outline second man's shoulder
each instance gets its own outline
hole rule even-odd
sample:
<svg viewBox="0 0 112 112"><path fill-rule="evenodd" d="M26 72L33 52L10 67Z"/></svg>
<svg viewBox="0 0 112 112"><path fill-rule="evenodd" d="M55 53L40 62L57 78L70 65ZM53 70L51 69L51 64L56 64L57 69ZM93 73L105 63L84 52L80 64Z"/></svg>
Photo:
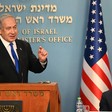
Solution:
<svg viewBox="0 0 112 112"><path fill-rule="evenodd" d="M106 95L110 95L111 94L112 96L112 89L109 90L102 93Z"/></svg>

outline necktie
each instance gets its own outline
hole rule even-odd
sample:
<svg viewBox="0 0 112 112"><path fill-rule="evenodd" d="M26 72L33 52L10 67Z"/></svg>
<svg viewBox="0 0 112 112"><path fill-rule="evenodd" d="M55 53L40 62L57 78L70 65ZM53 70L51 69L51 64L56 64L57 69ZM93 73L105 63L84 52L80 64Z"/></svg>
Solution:
<svg viewBox="0 0 112 112"><path fill-rule="evenodd" d="M13 47L13 43L11 43L9 44L11 48L11 52L12 56L14 58L16 70L19 74L19 61L17 57Z"/></svg>

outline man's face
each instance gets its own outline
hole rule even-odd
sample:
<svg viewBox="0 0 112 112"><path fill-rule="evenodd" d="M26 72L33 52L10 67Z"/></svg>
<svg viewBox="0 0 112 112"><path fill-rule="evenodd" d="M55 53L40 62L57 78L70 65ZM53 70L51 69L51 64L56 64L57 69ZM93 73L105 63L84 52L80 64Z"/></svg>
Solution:
<svg viewBox="0 0 112 112"><path fill-rule="evenodd" d="M9 18L5 18L2 22L2 28L0 30L0 35L3 37L1 38L5 38L3 39L9 42L12 42L13 41L17 38L18 32L17 25L15 19L12 17L7 17Z"/></svg>

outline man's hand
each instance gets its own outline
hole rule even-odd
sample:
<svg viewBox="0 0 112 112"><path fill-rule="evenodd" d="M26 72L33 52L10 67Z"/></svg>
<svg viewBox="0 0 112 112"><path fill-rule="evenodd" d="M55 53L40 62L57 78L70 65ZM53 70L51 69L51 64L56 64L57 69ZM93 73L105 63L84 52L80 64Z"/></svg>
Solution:
<svg viewBox="0 0 112 112"><path fill-rule="evenodd" d="M47 58L48 54L48 53L44 48L40 46L38 52L38 57L40 62L45 62Z"/></svg>

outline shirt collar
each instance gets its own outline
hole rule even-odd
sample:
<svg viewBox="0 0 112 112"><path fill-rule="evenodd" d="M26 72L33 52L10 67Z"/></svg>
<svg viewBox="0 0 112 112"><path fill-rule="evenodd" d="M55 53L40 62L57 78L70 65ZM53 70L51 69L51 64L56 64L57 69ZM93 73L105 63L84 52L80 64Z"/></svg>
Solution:
<svg viewBox="0 0 112 112"><path fill-rule="evenodd" d="M0 38L3 44L6 48L9 46L10 42L9 42L2 38L1 34L0 37ZM14 41L12 42L15 48L18 48L16 46L16 42Z"/></svg>

